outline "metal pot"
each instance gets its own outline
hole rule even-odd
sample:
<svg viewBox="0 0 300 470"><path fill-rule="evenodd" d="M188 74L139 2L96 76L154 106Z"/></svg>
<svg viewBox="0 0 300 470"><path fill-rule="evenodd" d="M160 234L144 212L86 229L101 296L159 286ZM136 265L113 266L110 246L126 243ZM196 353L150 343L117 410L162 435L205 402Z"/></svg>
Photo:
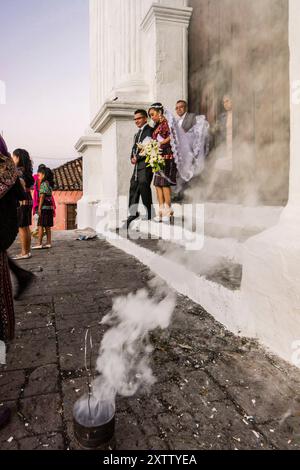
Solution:
<svg viewBox="0 0 300 470"><path fill-rule="evenodd" d="M87 449L108 449L114 447L115 423L115 404L108 401L98 401L92 396L85 396L76 402L74 406L73 415L74 433L79 445Z"/></svg>

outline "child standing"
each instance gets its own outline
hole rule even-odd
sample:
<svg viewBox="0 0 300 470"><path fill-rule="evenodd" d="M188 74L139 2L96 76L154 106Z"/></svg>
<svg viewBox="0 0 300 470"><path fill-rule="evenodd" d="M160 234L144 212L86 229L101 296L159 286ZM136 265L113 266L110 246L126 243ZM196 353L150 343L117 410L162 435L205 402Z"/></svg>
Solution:
<svg viewBox="0 0 300 470"><path fill-rule="evenodd" d="M34 247L35 250L44 248L42 244L44 230L46 231L47 239L47 243L45 247L49 249L52 248L52 238L51 229L54 224L54 212L53 199L52 195L54 184L52 171L48 168L42 168L39 173L41 182L39 191L38 222L38 238L39 242L38 246Z"/></svg>

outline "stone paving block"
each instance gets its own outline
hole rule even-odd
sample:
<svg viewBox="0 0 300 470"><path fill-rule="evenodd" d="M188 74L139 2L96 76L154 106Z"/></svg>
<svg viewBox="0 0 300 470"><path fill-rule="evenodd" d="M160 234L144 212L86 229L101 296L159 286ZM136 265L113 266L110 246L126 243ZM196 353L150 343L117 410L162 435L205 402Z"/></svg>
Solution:
<svg viewBox="0 0 300 470"><path fill-rule="evenodd" d="M8 356L7 357L7 363L6 370L23 369L30 369L48 364L52 364L56 362L56 345L55 332L53 327L48 327L50 328L29 330L24 332L17 332L15 341L11 344Z"/></svg>
<svg viewBox="0 0 300 470"><path fill-rule="evenodd" d="M167 411L167 407L165 405L162 401L159 393L154 389L145 394L140 394L131 398L125 398L117 401L117 410L121 412L122 410L130 412L135 415L140 422L142 427L144 422L147 429L147 434L157 434L157 422L153 420L153 416L156 416L163 413Z"/></svg>
<svg viewBox="0 0 300 470"><path fill-rule="evenodd" d="M233 404L229 401L224 401L212 404L209 408L199 409L194 411L194 422L197 423L197 429L194 428L195 439L200 442L204 435L208 450L211 444L213 448L224 449L237 449L241 450L258 449L272 449L272 444L265 439L264 435L260 433L259 429L255 428L238 412Z"/></svg>
<svg viewBox="0 0 300 470"><path fill-rule="evenodd" d="M37 368L28 374L27 383L24 390L24 398L37 395L57 393L59 386L59 374L58 369L56 364L49 365L43 366Z"/></svg>
<svg viewBox="0 0 300 470"><path fill-rule="evenodd" d="M112 304L112 300L115 298L122 296L126 296L132 292L132 287L128 285L124 287L119 288L119 287L111 289L103 289L95 293L93 297L94 301L100 300L100 301L105 303L109 306L113 305Z"/></svg>
<svg viewBox="0 0 300 470"><path fill-rule="evenodd" d="M56 433L55 434L27 437L22 439L16 440L14 438L12 442L6 442L0 443L0 450L35 450L43 451L52 450L64 450L65 446L64 441L62 434Z"/></svg>
<svg viewBox="0 0 300 470"><path fill-rule="evenodd" d="M267 438L275 444L277 448L285 450L300 450L300 414L299 410L292 415L285 418L283 422L277 421L271 421L265 424L259 424L258 427L264 434Z"/></svg>
<svg viewBox="0 0 300 470"><path fill-rule="evenodd" d="M211 356L209 352L203 352L201 351L192 355L179 347L175 347L167 352L155 351L152 363L155 377L159 383L164 383L171 380L174 381L182 381L188 379L193 372L204 368L205 365L211 362Z"/></svg>
<svg viewBox="0 0 300 470"><path fill-rule="evenodd" d="M180 393L180 388L177 384L172 383L168 384L161 384L160 388L161 396L165 404L176 413L180 413L184 410L188 410L188 405L182 393Z"/></svg>
<svg viewBox="0 0 300 470"><path fill-rule="evenodd" d="M66 425L68 438L69 442L68 450L84 450L80 445L76 439L74 433L73 421L68 421Z"/></svg>
<svg viewBox="0 0 300 470"><path fill-rule="evenodd" d="M148 450L148 444L146 436L142 432L136 420L131 415L127 414L122 414L120 413L116 415L116 430L115 434L116 440L116 450Z"/></svg>
<svg viewBox="0 0 300 470"><path fill-rule="evenodd" d="M58 341L60 353L60 366L63 371L75 371L84 368L85 364L84 350L86 330L84 327L80 329L75 329L75 331L71 333L69 331L63 330L58 333ZM106 329L103 326L97 327L92 330L94 347L92 358L92 364L95 366L100 346L101 340Z"/></svg>
<svg viewBox="0 0 300 470"><path fill-rule="evenodd" d="M40 291L35 295L31 289L30 289L25 297L25 295L24 295L21 300L15 302L16 307L18 308L22 306L23 306L30 309L33 305L36 306L40 305L51 304L52 302L52 296L50 295L40 295L39 293Z"/></svg>
<svg viewBox="0 0 300 470"><path fill-rule="evenodd" d="M68 379L64 380L62 385L63 395L64 413L64 417L66 421L73 421L73 409L75 402L88 392L88 381L87 376L84 376L76 379Z"/></svg>
<svg viewBox="0 0 300 470"><path fill-rule="evenodd" d="M257 423L274 420L280 420L294 403L295 398L299 397L300 389L295 388L288 383L284 374L277 368L273 366L261 352L257 351L242 355L235 353L224 353L222 357L214 364L210 364L207 368L214 377L217 382L227 389L229 393L239 404L245 411L249 415L254 417Z"/></svg>
<svg viewBox="0 0 300 470"><path fill-rule="evenodd" d="M12 441L8 442L0 442L0 451L6 451L4 450L14 451L19 450L19 448L18 441L17 441L13 439Z"/></svg>
<svg viewBox="0 0 300 470"><path fill-rule="evenodd" d="M52 450L64 450L65 447L63 435L60 433L54 433L49 435L44 435L36 437L30 437L22 439L18 442L19 446L19 450L29 450L27 449L43 451Z"/></svg>
<svg viewBox="0 0 300 470"><path fill-rule="evenodd" d="M31 430L29 427L24 425L28 423L24 419L22 415L18 409L17 401L15 401L5 403L5 406L8 406L11 410L12 415L10 423L6 427L0 431L0 448L2 448L2 443L11 444L7 441L12 437L15 442L23 438L32 436ZM12 440L12 447L14 447L14 444Z"/></svg>
<svg viewBox="0 0 300 470"><path fill-rule="evenodd" d="M49 394L47 395L37 396L23 399L20 403L20 410L26 421L29 425L28 430L35 434L45 434L51 432L62 431L62 408L59 394Z"/></svg>
<svg viewBox="0 0 300 470"><path fill-rule="evenodd" d="M97 307L94 305L93 294L88 293L83 293L73 289L73 292L63 295L54 295L53 299L55 310L55 312L59 314L64 313L71 312L76 313L76 308L79 313L87 309L93 311L97 311Z"/></svg>
<svg viewBox="0 0 300 470"><path fill-rule="evenodd" d="M89 300L88 299L86 303L83 302L79 304L76 301L68 303L60 304L55 303L55 312L58 319L61 317L65 317L77 315L80 316L80 315L84 317L85 314L97 314L99 309L98 310L98 305L93 302Z"/></svg>
<svg viewBox="0 0 300 470"><path fill-rule="evenodd" d="M17 307L15 312L16 316L16 331L21 330L26 330L38 328L44 328L52 324L54 312L51 304L42 304L44 305L31 306L27 308L21 307Z"/></svg>
<svg viewBox="0 0 300 470"><path fill-rule="evenodd" d="M25 371L19 371L7 372L2 369L2 366L0 366L0 403L5 401L16 400L18 399L21 393L21 389L24 387L25 381Z"/></svg>
<svg viewBox="0 0 300 470"><path fill-rule="evenodd" d="M56 323L57 331L61 331L66 330L71 333L74 329L79 329L91 327L91 326L95 328L98 324L100 329L100 323L103 316L97 312L92 312L92 313L88 310L77 314L56 314Z"/></svg>
<svg viewBox="0 0 300 470"><path fill-rule="evenodd" d="M79 294L80 292L85 293L90 293L97 289L101 284L101 280L87 279L89 280L83 281L81 280L80 276L71 276L66 279L63 276L60 280L59 276L56 276L56 280L52 282L48 289L48 293L55 295L62 295L74 292L74 285L76 285L76 290Z"/></svg>
<svg viewBox="0 0 300 470"><path fill-rule="evenodd" d="M157 436L151 436L149 437L148 438L148 448L151 452L151 450L160 451L168 450L169 448L167 442L166 442L162 439L161 439Z"/></svg>
<svg viewBox="0 0 300 470"><path fill-rule="evenodd" d="M173 436L175 437L168 440L168 445L171 450L179 451L183 450L186 451L194 451L199 450L198 444L196 443L194 439L189 436L182 438Z"/></svg>
<svg viewBox="0 0 300 470"><path fill-rule="evenodd" d="M199 330L200 329L183 330L180 328L172 328L171 333L171 340L174 345L178 344L189 345L193 351L205 350L214 352L216 353L225 351L229 351L242 353L248 350L248 346L242 344L242 342L232 340L230 333L223 331L222 333L218 333L218 329L215 329L213 324L212 326Z"/></svg>
<svg viewBox="0 0 300 470"><path fill-rule="evenodd" d="M196 410L201 407L204 411L206 407L215 402L226 400L226 395L221 388L216 385L213 380L211 380L205 372L201 370L188 370L186 371L181 369L176 373L178 373L176 386L178 387L178 392L184 397L186 404Z"/></svg>

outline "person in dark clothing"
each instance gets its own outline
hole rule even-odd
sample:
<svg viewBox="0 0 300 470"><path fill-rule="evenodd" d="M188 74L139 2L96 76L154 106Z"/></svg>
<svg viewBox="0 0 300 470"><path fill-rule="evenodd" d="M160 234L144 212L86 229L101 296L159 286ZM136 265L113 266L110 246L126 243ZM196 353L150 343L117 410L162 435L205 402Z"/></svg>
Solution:
<svg viewBox="0 0 300 470"><path fill-rule="evenodd" d="M30 227L32 224L32 212L33 202L31 194L31 189L34 185L32 161L31 160L28 152L23 149L18 149L13 152L12 157L17 168L18 175L25 191L25 200L20 201L18 209L18 222L21 247L21 254L16 256L14 259L19 260L25 260L31 258L31 232Z"/></svg>
<svg viewBox="0 0 300 470"><path fill-rule="evenodd" d="M54 181L53 172L49 168L41 169L41 182L39 192L39 202L38 213L39 217L38 224L38 232L39 244L31 249L36 250L40 250L44 248L43 243L42 245L44 231L46 232L47 238L47 245L45 245L45 248L50 249L52 248L52 238L51 229L54 224L54 214L53 199L52 194L54 186Z"/></svg>
<svg viewBox="0 0 300 470"><path fill-rule="evenodd" d="M148 167L144 157L140 155L139 144L143 144L147 140L151 140L152 138L153 129L148 124L148 115L146 110L137 110L134 116L135 122L139 130L134 139L134 143L131 154L131 162L134 166L134 171L130 183L129 206L129 217L127 221L127 226L128 228L133 221L139 217L138 208L139 202L141 197L144 207L146 208L148 221L154 217L153 208L151 185L153 177L152 169Z"/></svg>
<svg viewBox="0 0 300 470"><path fill-rule="evenodd" d="M7 255L7 251L14 242L18 232L17 205L19 201L24 199L25 193L17 173L14 163L9 154L5 142L0 135L0 341L5 344L14 339L15 327L15 320L12 287L10 276L10 268L16 277L18 282L18 289L15 297L20 296L33 280L34 275L19 268ZM0 429L6 425L10 419L10 410L5 407L0 408Z"/></svg>

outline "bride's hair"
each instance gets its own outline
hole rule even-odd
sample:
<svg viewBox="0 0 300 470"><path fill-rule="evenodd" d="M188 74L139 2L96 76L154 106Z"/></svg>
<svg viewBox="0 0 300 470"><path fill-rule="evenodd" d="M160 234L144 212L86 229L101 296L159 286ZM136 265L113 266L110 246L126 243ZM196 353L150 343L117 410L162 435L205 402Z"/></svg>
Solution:
<svg viewBox="0 0 300 470"><path fill-rule="evenodd" d="M148 115L150 115L150 111L153 109L162 113L163 115L164 113L164 108L162 104L163 103L155 103L151 105L148 112Z"/></svg>

